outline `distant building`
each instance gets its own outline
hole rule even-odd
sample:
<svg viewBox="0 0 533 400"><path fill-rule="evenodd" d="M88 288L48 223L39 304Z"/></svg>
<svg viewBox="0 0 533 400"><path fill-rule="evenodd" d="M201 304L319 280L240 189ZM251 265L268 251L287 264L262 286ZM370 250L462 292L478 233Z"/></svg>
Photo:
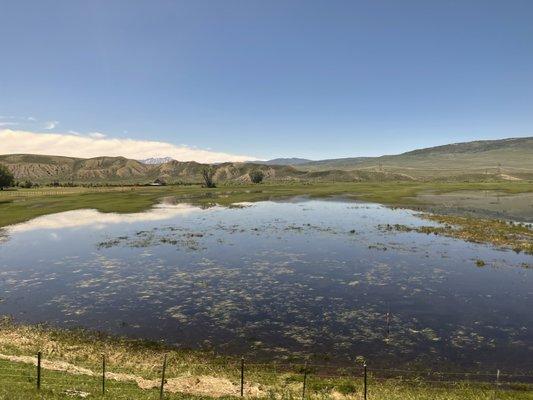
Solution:
<svg viewBox="0 0 533 400"><path fill-rule="evenodd" d="M165 186L166 184L166 183L163 179L159 178L158 178L148 185L153 186Z"/></svg>

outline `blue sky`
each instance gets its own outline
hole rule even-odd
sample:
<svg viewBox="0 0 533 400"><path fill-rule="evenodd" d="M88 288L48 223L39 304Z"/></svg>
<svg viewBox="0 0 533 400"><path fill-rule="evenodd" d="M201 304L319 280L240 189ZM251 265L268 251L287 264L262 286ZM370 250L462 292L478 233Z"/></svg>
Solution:
<svg viewBox="0 0 533 400"><path fill-rule="evenodd" d="M533 1L430 1L288 1L146 1L0 0L0 52L0 128L27 132L73 134L97 140L108 138L167 142L174 145L266 159L281 156L297 156L315 159L351 156L391 154L422 147L460 141L533 135Z"/></svg>

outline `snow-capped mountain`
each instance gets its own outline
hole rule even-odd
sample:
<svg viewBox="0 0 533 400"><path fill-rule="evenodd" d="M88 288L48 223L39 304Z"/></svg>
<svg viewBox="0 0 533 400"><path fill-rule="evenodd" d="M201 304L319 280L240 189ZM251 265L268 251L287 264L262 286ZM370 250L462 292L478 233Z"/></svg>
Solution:
<svg viewBox="0 0 533 400"><path fill-rule="evenodd" d="M163 164L167 162L173 161L174 159L170 157L161 157L159 158L149 158L141 160L138 160L142 163L145 164L154 165L158 165Z"/></svg>

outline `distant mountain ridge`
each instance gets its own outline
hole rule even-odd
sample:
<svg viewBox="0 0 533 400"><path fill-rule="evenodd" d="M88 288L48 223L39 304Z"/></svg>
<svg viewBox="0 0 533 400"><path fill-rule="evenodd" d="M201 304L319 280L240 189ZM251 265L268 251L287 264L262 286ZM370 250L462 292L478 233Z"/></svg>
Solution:
<svg viewBox="0 0 533 400"><path fill-rule="evenodd" d="M257 163L268 165L286 165L291 166L304 164L312 162L312 160L301 158L275 158L277 159L273 159L265 161L252 161L250 162Z"/></svg>
<svg viewBox="0 0 533 400"><path fill-rule="evenodd" d="M533 137L522 137L518 138L509 138L494 140L482 140L466 142L462 142L449 144L414 150L400 154L401 155L438 154L446 153L450 154L457 153L475 153L486 152L495 150L508 149L512 148L519 149L525 146L531 150L533 147Z"/></svg>
<svg viewBox="0 0 533 400"><path fill-rule="evenodd" d="M402 154L377 157L360 157L314 161L295 158L275 159L268 162L223 163L210 165L215 171L215 180L222 182L249 182L249 172L258 169L263 171L266 181L369 181L392 180L461 180L506 179L510 180L533 179L533 137L459 143L415 150ZM157 178L169 183L196 183L202 181L202 172L208 165L195 162L184 162L173 160L152 160L148 163L121 157L98 157L86 159L58 156L23 154L0 155L0 163L5 164L13 173L17 180L29 180L42 183L49 183L53 181L83 183L89 182L100 183L149 183ZM295 166L277 164L284 162L296 162Z"/></svg>

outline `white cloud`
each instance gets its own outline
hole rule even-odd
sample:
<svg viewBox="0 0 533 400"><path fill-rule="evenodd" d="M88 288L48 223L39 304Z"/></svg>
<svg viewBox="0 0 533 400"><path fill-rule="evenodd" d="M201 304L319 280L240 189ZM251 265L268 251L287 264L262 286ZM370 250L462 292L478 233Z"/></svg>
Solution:
<svg viewBox="0 0 533 400"><path fill-rule="evenodd" d="M45 123L45 125L44 129L49 130L54 129L59 123L59 121L49 121Z"/></svg>
<svg viewBox="0 0 533 400"><path fill-rule="evenodd" d="M212 163L228 161L245 161L258 158L251 156L244 156L198 149L183 145L178 146L167 142L127 139L107 138L97 138L72 134L44 133L38 133L18 130L0 129L0 154L17 154L25 153L29 154L58 155L83 158L102 156L122 156L127 158L138 159L168 157L181 161L194 161L206 163Z"/></svg>
<svg viewBox="0 0 533 400"><path fill-rule="evenodd" d="M20 124L16 122L12 122L0 121L0 127L15 126L19 125Z"/></svg>
<svg viewBox="0 0 533 400"><path fill-rule="evenodd" d="M102 139L107 137L108 136L104 134L99 132L91 132L93 133L89 133L88 136L95 139Z"/></svg>

